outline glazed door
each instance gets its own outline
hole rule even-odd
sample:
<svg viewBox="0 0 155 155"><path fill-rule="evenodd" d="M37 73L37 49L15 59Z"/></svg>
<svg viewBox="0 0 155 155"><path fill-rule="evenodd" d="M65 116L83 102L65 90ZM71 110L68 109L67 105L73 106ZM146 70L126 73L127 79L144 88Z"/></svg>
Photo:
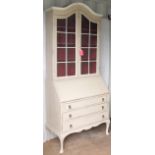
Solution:
<svg viewBox="0 0 155 155"><path fill-rule="evenodd" d="M76 72L76 18L75 13L67 18L63 19L57 19L57 50L56 48L57 54L57 77L75 76Z"/></svg>
<svg viewBox="0 0 155 155"><path fill-rule="evenodd" d="M85 16L81 14L76 14L76 13L66 18L58 18L56 19L57 25L57 29L56 54L56 76L59 77L71 77L87 75L93 75L97 73L98 69L97 65L98 65L98 35L98 24L90 20Z"/></svg>
<svg viewBox="0 0 155 155"><path fill-rule="evenodd" d="M97 70L97 38L97 23L91 22L88 18L83 15L81 15L81 48L80 46L81 50L80 67L80 73L81 75L96 74Z"/></svg>

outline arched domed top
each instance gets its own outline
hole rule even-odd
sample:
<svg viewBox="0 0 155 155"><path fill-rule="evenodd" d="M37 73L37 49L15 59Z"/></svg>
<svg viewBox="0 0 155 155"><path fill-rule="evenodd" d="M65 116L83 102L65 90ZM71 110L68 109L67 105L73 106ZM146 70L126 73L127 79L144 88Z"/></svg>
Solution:
<svg viewBox="0 0 155 155"><path fill-rule="evenodd" d="M102 15L95 12L85 4L83 3L79 3L79 2L77 3L72 3L72 4L65 7L52 7L46 10L47 12L52 11L52 13L59 16L60 14L60 16L64 15L62 16L67 16L71 15L71 14L76 12L77 11L83 14L87 14L86 15L91 17L91 18L95 20L98 19L102 18L103 17Z"/></svg>

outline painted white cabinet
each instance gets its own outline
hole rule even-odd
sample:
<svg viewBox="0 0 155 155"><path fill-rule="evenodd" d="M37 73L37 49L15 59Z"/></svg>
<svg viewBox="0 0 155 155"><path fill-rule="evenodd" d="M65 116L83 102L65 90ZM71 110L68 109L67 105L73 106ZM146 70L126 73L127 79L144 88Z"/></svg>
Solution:
<svg viewBox="0 0 155 155"><path fill-rule="evenodd" d="M63 143L66 136L72 133L79 132L99 125L102 123L106 123L107 127L106 130L106 134L108 134L109 122L109 93L104 81L101 77L99 70L100 40L100 24L102 16L98 14L93 11L87 6L81 3L75 3L63 8L53 7L46 11L46 100L47 120L46 124L48 129L55 133L59 137L60 141L60 153L63 153Z"/></svg>

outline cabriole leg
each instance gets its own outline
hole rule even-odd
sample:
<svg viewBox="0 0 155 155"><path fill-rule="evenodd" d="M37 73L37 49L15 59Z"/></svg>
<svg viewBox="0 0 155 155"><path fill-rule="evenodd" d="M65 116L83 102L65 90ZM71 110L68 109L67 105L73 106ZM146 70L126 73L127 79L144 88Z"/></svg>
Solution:
<svg viewBox="0 0 155 155"><path fill-rule="evenodd" d="M61 155L64 151L63 146L64 138L62 137L58 138L60 139L60 153Z"/></svg>
<svg viewBox="0 0 155 155"><path fill-rule="evenodd" d="M109 135L109 130L110 120L107 120L106 123L106 135Z"/></svg>

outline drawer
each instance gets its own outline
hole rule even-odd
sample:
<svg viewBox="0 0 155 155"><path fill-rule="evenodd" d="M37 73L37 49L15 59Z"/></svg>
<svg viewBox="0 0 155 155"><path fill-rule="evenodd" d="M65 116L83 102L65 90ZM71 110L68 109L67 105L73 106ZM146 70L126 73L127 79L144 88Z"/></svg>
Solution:
<svg viewBox="0 0 155 155"><path fill-rule="evenodd" d="M70 111L68 110L73 110L78 108L82 108L90 105L96 104L105 103L106 97L104 96L100 96L98 97L92 97L84 99L78 100L77 100L70 102L62 103L62 111L65 112Z"/></svg>
<svg viewBox="0 0 155 155"><path fill-rule="evenodd" d="M100 112L106 112L107 110L107 104L98 104L96 105L92 105L85 108L80 109L76 110L73 110L69 112L63 114L63 119L64 121L72 119L83 116L93 113Z"/></svg>
<svg viewBox="0 0 155 155"><path fill-rule="evenodd" d="M104 121L108 119L108 113L106 112L102 113L104 112L100 112L92 114L82 117L69 121L64 121L63 124L63 131L65 132L76 129L84 127L95 123Z"/></svg>

